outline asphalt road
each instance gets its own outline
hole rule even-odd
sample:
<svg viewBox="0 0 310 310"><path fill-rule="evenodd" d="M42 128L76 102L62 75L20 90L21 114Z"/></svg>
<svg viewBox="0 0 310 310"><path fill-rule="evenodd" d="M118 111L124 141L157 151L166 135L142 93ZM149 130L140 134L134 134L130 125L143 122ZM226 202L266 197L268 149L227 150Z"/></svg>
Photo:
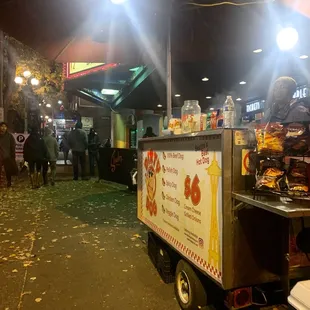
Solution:
<svg viewBox="0 0 310 310"><path fill-rule="evenodd" d="M70 309L93 310L102 309L129 310L133 309L170 310L178 310L179 308L174 297L173 286L164 284L151 263L146 252L146 228L136 220L136 197L119 185L90 181L78 182L66 181L56 183L56 187L48 187L33 191L24 183L15 186L13 190L0 189L0 310Z"/></svg>

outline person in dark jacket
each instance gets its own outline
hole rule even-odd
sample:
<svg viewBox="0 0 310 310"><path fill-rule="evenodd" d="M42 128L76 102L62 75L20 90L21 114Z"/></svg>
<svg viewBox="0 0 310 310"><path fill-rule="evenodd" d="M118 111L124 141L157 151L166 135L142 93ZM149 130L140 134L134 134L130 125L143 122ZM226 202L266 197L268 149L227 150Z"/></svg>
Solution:
<svg viewBox="0 0 310 310"><path fill-rule="evenodd" d="M95 175L95 162L97 165L98 168L99 166L99 150L100 142L99 137L94 128L91 128L88 137L88 148L89 160L90 170L90 174L93 178Z"/></svg>
<svg viewBox="0 0 310 310"><path fill-rule="evenodd" d="M67 164L67 163L69 155L70 147L69 148L68 137L69 133L67 132L65 132L62 138L61 145L60 143L60 148L62 151L64 155L64 160L66 166Z"/></svg>
<svg viewBox="0 0 310 310"><path fill-rule="evenodd" d="M112 139L108 138L105 143L104 146L104 148L111 148L112 144L111 145L111 140Z"/></svg>
<svg viewBox="0 0 310 310"><path fill-rule="evenodd" d="M16 167L15 158L15 140L12 134L9 133L7 129L8 129L7 124L1 121L0 126L0 179L1 177L2 171L2 167L3 165L5 171L7 183L7 187L11 187L11 183L12 177L13 172L11 168L14 164Z"/></svg>
<svg viewBox="0 0 310 310"><path fill-rule="evenodd" d="M59 154L59 147L56 139L52 135L53 131L48 128L45 128L44 135L43 139L47 150L47 160L49 161L44 161L43 166L43 177L44 185L48 185L48 176L47 178L48 167L50 164L51 176L51 185L53 186L55 185L56 169L56 165Z"/></svg>
<svg viewBox="0 0 310 310"><path fill-rule="evenodd" d="M40 136L38 128L34 127L31 130L31 132L24 145L24 160L28 163L30 179L32 188L39 188L41 184L41 173L42 165L47 159L47 150L43 138Z"/></svg>
<svg viewBox="0 0 310 310"><path fill-rule="evenodd" d="M147 127L146 132L143 137L143 138L147 138L156 137L156 136L153 131L153 128L151 127Z"/></svg>
<svg viewBox="0 0 310 310"><path fill-rule="evenodd" d="M82 179L86 179L85 171L86 155L86 151L88 147L88 140L86 132L82 129L82 123L78 122L75 127L75 130L71 131L68 137L68 140L69 146L72 151L72 160L73 168L74 180L78 180L79 174L79 163L81 167L81 175Z"/></svg>
<svg viewBox="0 0 310 310"><path fill-rule="evenodd" d="M293 78L289 77L281 77L275 81L273 88L271 97L272 101L265 111L264 120L266 122L279 122L283 124L287 123L300 122L310 122L310 114L309 110L305 105L302 100L294 99L293 100L293 96L297 88L296 82Z"/></svg>

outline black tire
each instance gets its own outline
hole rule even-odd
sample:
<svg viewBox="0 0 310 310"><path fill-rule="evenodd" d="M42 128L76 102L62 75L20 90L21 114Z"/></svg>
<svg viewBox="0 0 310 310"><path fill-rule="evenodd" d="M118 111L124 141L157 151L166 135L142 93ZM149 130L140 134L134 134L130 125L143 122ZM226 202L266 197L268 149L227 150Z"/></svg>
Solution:
<svg viewBox="0 0 310 310"><path fill-rule="evenodd" d="M205 307L207 304L207 295L205 289L200 280L196 272L190 265L190 264L183 260L180 260L177 265L176 271L175 282L174 287L177 300L182 310L196 310ZM181 279L183 279L185 278L189 285L187 285L187 289L184 290L188 293L182 294L181 283L182 283ZM187 294L189 296L184 299Z"/></svg>

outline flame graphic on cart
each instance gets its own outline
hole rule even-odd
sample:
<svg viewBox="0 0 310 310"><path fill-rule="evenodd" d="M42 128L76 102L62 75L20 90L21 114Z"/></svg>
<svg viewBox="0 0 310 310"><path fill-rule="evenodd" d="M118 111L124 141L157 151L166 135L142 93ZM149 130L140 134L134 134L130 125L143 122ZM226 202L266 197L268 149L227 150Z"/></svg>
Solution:
<svg viewBox="0 0 310 310"><path fill-rule="evenodd" d="M219 228L218 223L217 207L217 203L218 187L219 179L222 175L222 171L216 159L216 154L214 151L214 156L211 164L206 170L210 177L211 193L211 213L210 236L209 249L208 262L209 264L218 270L219 270L221 257L220 252Z"/></svg>
<svg viewBox="0 0 310 310"><path fill-rule="evenodd" d="M155 199L157 186L156 177L156 175L160 172L161 168L160 162L157 153L151 150L147 152L147 156L144 161L144 166L146 170L145 177L147 195L146 200L146 208L149 212L151 216L156 216L157 214L157 204Z"/></svg>

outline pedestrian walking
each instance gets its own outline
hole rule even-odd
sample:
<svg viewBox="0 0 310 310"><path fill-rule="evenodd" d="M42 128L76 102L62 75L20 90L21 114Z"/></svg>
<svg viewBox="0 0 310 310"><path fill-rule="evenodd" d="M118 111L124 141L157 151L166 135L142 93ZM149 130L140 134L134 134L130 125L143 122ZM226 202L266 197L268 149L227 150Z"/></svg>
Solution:
<svg viewBox="0 0 310 310"><path fill-rule="evenodd" d="M30 180L32 188L39 188L41 185L41 173L42 165L47 159L47 150L43 139L39 133L38 127L32 127L31 132L24 145L24 159L28 164Z"/></svg>
<svg viewBox="0 0 310 310"><path fill-rule="evenodd" d="M18 174L17 173L17 167L15 159L15 140L12 134L8 132L8 127L6 123L2 122L0 124L0 180L1 182L2 168L3 167L4 167L7 183L7 188L11 187L12 183L12 175Z"/></svg>
<svg viewBox="0 0 310 310"><path fill-rule="evenodd" d="M68 140L68 137L69 133L67 132L66 131L62 137L62 140L60 146L62 153L63 151L64 157L64 162L66 166L67 164L69 154L70 148Z"/></svg>
<svg viewBox="0 0 310 310"><path fill-rule="evenodd" d="M75 127L75 130L71 131L68 137L68 140L69 146L72 151L73 177L74 180L78 180L79 176L79 164L81 168L81 176L84 181L86 176L85 173L86 155L86 151L88 147L88 140L86 132L82 129L82 123L78 122Z"/></svg>
<svg viewBox="0 0 310 310"><path fill-rule="evenodd" d="M59 147L56 139L52 135L53 131L48 128L45 128L44 136L43 138L47 151L47 159L43 164L43 177L44 185L48 185L48 175L47 177L48 168L50 165L51 175L51 185L53 186L55 185L56 169L56 165L59 154Z"/></svg>
<svg viewBox="0 0 310 310"><path fill-rule="evenodd" d="M90 170L90 174L93 178L95 175L95 162L97 165L98 168L99 166L99 152L100 142L99 137L97 133L94 128L91 128L88 137L88 151Z"/></svg>

